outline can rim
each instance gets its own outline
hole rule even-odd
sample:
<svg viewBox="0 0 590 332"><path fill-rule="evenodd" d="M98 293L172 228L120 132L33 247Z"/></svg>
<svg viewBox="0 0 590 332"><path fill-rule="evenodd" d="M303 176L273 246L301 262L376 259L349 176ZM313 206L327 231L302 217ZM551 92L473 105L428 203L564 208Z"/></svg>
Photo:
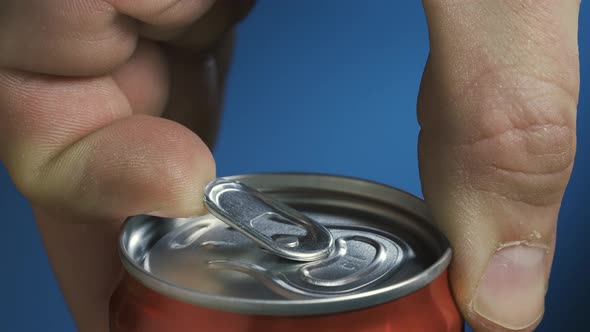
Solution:
<svg viewBox="0 0 590 332"><path fill-rule="evenodd" d="M377 182L354 177L320 173L313 173L269 172L265 173L246 174L224 177L228 179L266 178L272 183L272 178L279 177L283 179L287 177L296 178L314 178L327 180L359 182L379 187L384 190L398 193L396 199L403 198L404 206L411 205L408 209L417 214L425 221L423 226L427 227L436 236L442 248L442 255L432 264L416 275L401 282L367 291L335 297L299 300L272 300L270 306L268 300L235 298L225 296L203 293L177 286L146 271L137 265L127 250L125 244L124 230L131 217L124 222L119 240L119 253L123 265L127 272L147 287L168 297L194 305L215 309L245 314L284 316L293 316L327 314L362 309L392 301L408 295L428 285L443 273L451 263L452 251L448 240L437 227L430 223L431 217L423 200L409 192ZM227 307L230 301L232 306ZM296 311L292 310L296 306Z"/></svg>

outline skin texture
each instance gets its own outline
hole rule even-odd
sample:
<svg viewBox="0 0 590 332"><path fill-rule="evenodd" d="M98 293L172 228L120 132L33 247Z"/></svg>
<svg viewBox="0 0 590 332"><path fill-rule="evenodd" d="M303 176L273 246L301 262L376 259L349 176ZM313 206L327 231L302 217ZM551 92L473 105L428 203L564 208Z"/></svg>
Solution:
<svg viewBox="0 0 590 332"><path fill-rule="evenodd" d="M16 186L31 202L49 259L80 331L108 331L108 300L122 273L115 242L122 219L131 214L148 213L174 218L205 213L200 198L204 184L215 177L215 164L210 152L222 104L223 84L231 58L232 29L254 4L250 1L187 0L4 0L0 5L0 157ZM539 323L553 254L557 216L575 157L575 125L579 83L577 28L579 0L510 1L506 0L423 0L430 31L431 50L419 94L418 117L422 128L419 143L420 170L425 197L439 226L451 240L455 255L450 272L453 292L460 309L476 331L530 331Z"/></svg>

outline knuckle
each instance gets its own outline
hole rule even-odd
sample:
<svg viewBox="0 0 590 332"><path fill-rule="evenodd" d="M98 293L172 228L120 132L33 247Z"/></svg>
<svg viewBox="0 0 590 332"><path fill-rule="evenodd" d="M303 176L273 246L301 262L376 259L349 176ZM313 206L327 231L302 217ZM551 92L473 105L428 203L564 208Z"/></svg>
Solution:
<svg viewBox="0 0 590 332"><path fill-rule="evenodd" d="M0 142L7 142L0 145L0 155L15 185L26 198L36 203L56 205L62 204L76 182L75 174L77 169L65 162L63 156L75 147L77 142L97 128L101 128L119 117L116 110L121 97L113 94L111 85L103 79L74 80L75 84L69 79L49 79L43 75L13 71L0 71ZM93 104L88 97L88 91L93 91ZM77 156L73 160L82 161L81 157ZM70 102L64 103L64 98Z"/></svg>
<svg viewBox="0 0 590 332"><path fill-rule="evenodd" d="M550 82L520 74L509 76L513 79L507 79L501 75L486 81L480 81L478 88L467 92L464 107L470 111L465 118L454 145L460 159L460 164L470 186L475 189L487 192L531 205L544 206L559 203L569 180L574 161L576 147L575 118L576 102L570 93Z"/></svg>
<svg viewBox="0 0 590 332"><path fill-rule="evenodd" d="M3 162L13 183L19 192L26 198L31 201L39 201L44 194L40 179L41 179L39 168L35 162L31 162L31 157L26 155L20 154L19 155L13 154L14 155L3 156Z"/></svg>
<svg viewBox="0 0 590 332"><path fill-rule="evenodd" d="M27 144L26 139L28 133L25 129L32 126L32 121L28 121L19 126L19 119L22 115L23 111L23 100L17 95L19 94L13 86L19 86L22 81L4 72L0 72L0 114L2 118L0 122L0 158L17 189L28 199L38 196L39 190L38 182L39 176L39 168L43 161L43 154L38 147L32 144Z"/></svg>
<svg viewBox="0 0 590 332"><path fill-rule="evenodd" d="M5 165L13 183L19 192L29 201L39 206L44 206L53 211L63 210L65 206L69 206L68 202L73 196L70 195L71 189L77 182L75 178L76 172L72 172L61 160L57 159L48 158L48 153L42 149L28 148L19 146L6 156L5 161Z"/></svg>
<svg viewBox="0 0 590 332"><path fill-rule="evenodd" d="M559 202L568 182L573 164L575 151L573 131L569 128L557 125L532 125L526 128L514 128L496 136L484 139L459 148L465 173L468 177L469 185L474 189L491 193L506 198L526 203L530 205L543 206L549 205Z"/></svg>

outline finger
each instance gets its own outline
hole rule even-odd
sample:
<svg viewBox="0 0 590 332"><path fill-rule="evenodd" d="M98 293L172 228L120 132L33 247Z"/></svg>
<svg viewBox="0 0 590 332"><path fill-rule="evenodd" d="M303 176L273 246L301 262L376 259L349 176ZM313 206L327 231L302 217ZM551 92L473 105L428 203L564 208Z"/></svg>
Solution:
<svg viewBox="0 0 590 332"><path fill-rule="evenodd" d="M153 43L141 40L135 53L125 65L118 68L113 74L113 78L129 102L134 114L144 114L164 117L179 123L196 133L210 148L212 148L220 119L224 84L228 71L233 45L233 34L229 33L205 52L197 52L187 49L174 46L166 46L160 47Z"/></svg>
<svg viewBox="0 0 590 332"><path fill-rule="evenodd" d="M151 39L165 40L201 51L207 48L228 31L249 11L254 1L204 0L167 0L163 1L149 0L136 1L122 0L63 0L47 1L25 0L4 0L0 6L0 67L60 76L96 76L108 73L126 62L135 51L138 40L138 33Z"/></svg>
<svg viewBox="0 0 590 332"><path fill-rule="evenodd" d="M218 127L221 110L221 103L225 79L227 75L233 46L233 34L229 33L204 52L197 52L187 49L169 45L160 45L144 40L140 41L135 53L126 64L117 68L113 74L113 78L129 102L134 114L144 114L156 116L161 116L179 123L196 133L208 146L212 147Z"/></svg>
<svg viewBox="0 0 590 332"><path fill-rule="evenodd" d="M102 331L108 329L108 300L120 275L121 267L115 249L122 219L128 215L151 212L171 216L202 214L201 189L215 174L214 163L208 149L190 130L171 121L142 115L139 106L156 113L164 103L156 95L164 96L159 89L167 90L159 58L152 45L147 44L139 48L128 64L131 68L120 67L119 76L127 79L124 73L135 69L143 81L137 83L156 94L145 97L127 88L134 85L106 77L91 79L79 79L50 77L11 71L0 72L0 156L16 185L31 202L46 251L79 330L84 331Z"/></svg>
<svg viewBox="0 0 590 332"><path fill-rule="evenodd" d="M562 196L568 182L575 154L575 126L579 81L577 38L577 20L579 1L459 1L424 0L431 41L431 50L422 83L418 106L421 129L419 145L420 168L424 195L436 219L451 240L455 254L450 273L454 295L465 317L477 331L518 330L531 330L539 323L544 311L544 300L554 248L556 222Z"/></svg>
<svg viewBox="0 0 590 332"><path fill-rule="evenodd" d="M127 99L111 78L81 79L53 78L4 71L0 76L0 102L2 111L0 129L0 155L17 187L33 202L56 214L92 216L99 218L120 218L131 214L154 212L174 216L187 216L203 213L201 201L203 187L215 174L214 162L208 148L193 132L175 122L144 115L134 115Z"/></svg>
<svg viewBox="0 0 590 332"><path fill-rule="evenodd" d="M57 75L80 76L103 74L123 63L133 54L137 40L136 26L133 20L117 13L112 6L101 0L59 0L49 1L27 0L2 0L0 7L0 67Z"/></svg>
<svg viewBox="0 0 590 332"><path fill-rule="evenodd" d="M140 21L139 32L143 37L155 40L168 41L177 45L189 46L194 50L203 51L227 32L240 20L244 17L254 4L254 0L167 0L163 1L151 0L132 1L128 0L107 0L113 7L120 12Z"/></svg>
<svg viewBox="0 0 590 332"><path fill-rule="evenodd" d="M198 18L204 16L211 8L215 4L216 0L120 0L105 0L119 12L129 16L147 24L174 29L181 28L187 26L193 22Z"/></svg>
<svg viewBox="0 0 590 332"><path fill-rule="evenodd" d="M117 86L124 95L131 109L134 114L143 114L156 116L160 116L166 107L169 101L170 85L170 70L164 54L159 46L152 42L141 40L135 52L127 62L113 71L112 76Z"/></svg>

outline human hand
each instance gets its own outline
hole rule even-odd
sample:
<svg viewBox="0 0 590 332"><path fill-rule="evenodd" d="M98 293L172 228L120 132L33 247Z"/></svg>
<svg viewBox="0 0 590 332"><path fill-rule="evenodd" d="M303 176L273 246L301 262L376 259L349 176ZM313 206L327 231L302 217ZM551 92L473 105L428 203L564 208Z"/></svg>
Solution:
<svg viewBox="0 0 590 332"><path fill-rule="evenodd" d="M108 301L122 273L117 247L120 223L128 215L148 212L172 216L188 216L204 213L201 197L204 184L215 177L215 165L207 144L212 144L219 113L224 80L231 54L231 28L250 8L252 1L207 0L2 0L0 6L0 157L17 187L31 203L48 256L79 331L108 331Z"/></svg>
<svg viewBox="0 0 590 332"><path fill-rule="evenodd" d="M422 82L418 105L418 115L421 126L419 145L420 171L424 194L436 220L449 238L454 250L454 258L450 268L450 278L455 298L463 314L476 331L533 330L540 322L544 309L544 297L555 247L556 223L562 197L570 176L574 159L576 140L576 112L579 89L579 73L577 35L579 0L508 1L500 0L423 0L429 26L431 51Z"/></svg>
<svg viewBox="0 0 590 332"><path fill-rule="evenodd" d="M66 298L81 331L106 329L106 305L120 272L116 248L119 222L125 215L158 211L161 215L178 216L202 213L198 199L203 183L214 176L214 165L208 150L190 131L169 121L141 115L162 115L194 129L206 142L211 140L222 85L228 49L211 41L223 39L225 28L246 11L227 8L211 14L208 1L173 0L109 1L118 11L150 25L142 25L136 49L137 22L102 6L100 1L60 0L51 6L40 1L6 0L0 21L0 108L0 141L0 156L18 187L32 202L44 242ZM440 225L452 241L456 253L451 269L452 288L463 313L477 331L497 331L500 325L529 331L539 320L553 248L558 205L570 174L575 148L575 112L578 89L576 32L578 1L458 1L424 0L430 28L432 50L420 95L419 110L422 129L420 148L421 172L425 196ZM529 253L528 263L543 262L528 272L514 261L525 256L506 248L501 259L491 260L492 254L503 245L519 243L543 249ZM173 30L190 22L197 26L210 22L209 28L190 28L186 35L196 37L170 42ZM508 273L496 273L494 278L482 279L488 262L498 262ZM158 15L155 6L175 3L180 6ZM492 294L492 301L476 301L481 288ZM156 47L150 40L168 40ZM502 281L515 281L510 287Z"/></svg>

